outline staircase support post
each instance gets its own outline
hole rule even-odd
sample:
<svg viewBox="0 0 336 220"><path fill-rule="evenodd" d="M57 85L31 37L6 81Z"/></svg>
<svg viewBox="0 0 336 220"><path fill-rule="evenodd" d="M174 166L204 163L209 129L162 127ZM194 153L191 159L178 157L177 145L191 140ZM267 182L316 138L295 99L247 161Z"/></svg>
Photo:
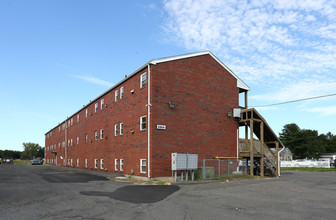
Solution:
<svg viewBox="0 0 336 220"><path fill-rule="evenodd" d="M260 131L261 151L260 166L260 176L263 177L264 175L264 155L265 157L264 152L264 123L262 122L260 122Z"/></svg>
<svg viewBox="0 0 336 220"><path fill-rule="evenodd" d="M277 177L281 176L280 175L280 171L279 160L279 143L277 140L275 144L276 144L276 169Z"/></svg>
<svg viewBox="0 0 336 220"><path fill-rule="evenodd" d="M254 174L254 156L253 147L254 149L253 144L253 120L250 120L250 176L253 176Z"/></svg>

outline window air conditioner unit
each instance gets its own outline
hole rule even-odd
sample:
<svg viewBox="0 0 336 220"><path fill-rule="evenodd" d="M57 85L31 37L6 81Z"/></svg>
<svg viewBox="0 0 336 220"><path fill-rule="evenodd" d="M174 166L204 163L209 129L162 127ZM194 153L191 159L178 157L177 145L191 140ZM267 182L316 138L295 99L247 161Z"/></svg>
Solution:
<svg viewBox="0 0 336 220"><path fill-rule="evenodd" d="M240 117L241 113L241 109L239 108L234 108L233 110L233 114L234 118L241 118L241 115Z"/></svg>

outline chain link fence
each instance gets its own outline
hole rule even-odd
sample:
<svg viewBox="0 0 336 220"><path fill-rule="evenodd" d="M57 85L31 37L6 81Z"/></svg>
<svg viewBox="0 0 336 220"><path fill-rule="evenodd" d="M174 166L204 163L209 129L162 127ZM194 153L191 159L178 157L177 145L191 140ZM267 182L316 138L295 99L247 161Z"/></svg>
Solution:
<svg viewBox="0 0 336 220"><path fill-rule="evenodd" d="M199 166L200 168L200 176L204 179L218 179L225 176L230 175L246 175L247 173L247 163L246 159L204 159L201 166Z"/></svg>

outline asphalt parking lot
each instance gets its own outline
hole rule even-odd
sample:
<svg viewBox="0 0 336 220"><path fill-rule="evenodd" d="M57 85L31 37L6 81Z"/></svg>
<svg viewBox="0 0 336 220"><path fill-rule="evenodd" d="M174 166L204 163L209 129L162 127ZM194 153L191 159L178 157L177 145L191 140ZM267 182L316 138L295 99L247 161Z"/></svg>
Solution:
<svg viewBox="0 0 336 220"><path fill-rule="evenodd" d="M282 174L281 178L268 179L242 180L230 182L214 182L181 184L169 186L158 186L138 185L124 182L112 181L105 178L106 173L84 172L74 169L48 166L0 165L0 219L250 219L336 219L336 173L287 172Z"/></svg>

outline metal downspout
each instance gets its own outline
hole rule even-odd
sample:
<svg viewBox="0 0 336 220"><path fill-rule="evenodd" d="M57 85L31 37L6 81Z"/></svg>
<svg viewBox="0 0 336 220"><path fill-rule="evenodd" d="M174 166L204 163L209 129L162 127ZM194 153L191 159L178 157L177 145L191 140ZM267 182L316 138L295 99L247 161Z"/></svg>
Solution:
<svg viewBox="0 0 336 220"><path fill-rule="evenodd" d="M150 67L150 63L148 63L148 95L148 102L147 106L148 110L147 116L148 114L148 178L152 177L151 176L150 161L150 136L151 132L150 130L151 126L150 122L151 122L150 112L151 102L151 94L150 92L151 88L150 81L151 83Z"/></svg>

